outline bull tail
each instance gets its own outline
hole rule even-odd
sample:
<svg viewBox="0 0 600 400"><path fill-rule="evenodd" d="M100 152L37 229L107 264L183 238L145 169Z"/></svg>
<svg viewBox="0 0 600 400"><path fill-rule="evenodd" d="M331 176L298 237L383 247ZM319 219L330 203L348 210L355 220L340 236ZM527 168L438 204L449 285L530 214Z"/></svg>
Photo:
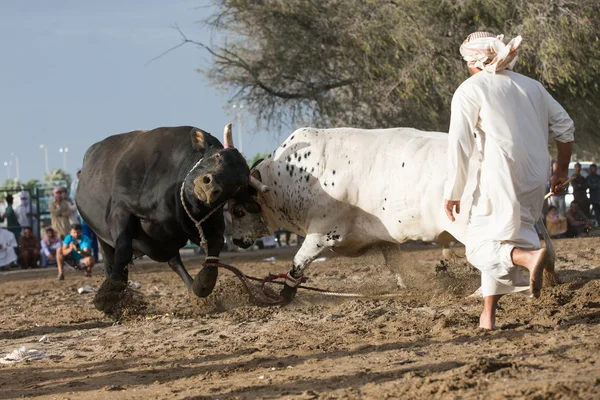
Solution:
<svg viewBox="0 0 600 400"><path fill-rule="evenodd" d="M560 283L557 275L555 271L556 253L554 245L541 217L537 222L536 225L544 240L548 256L548 262L544 271L543 278L544 286L549 287L554 286Z"/></svg>

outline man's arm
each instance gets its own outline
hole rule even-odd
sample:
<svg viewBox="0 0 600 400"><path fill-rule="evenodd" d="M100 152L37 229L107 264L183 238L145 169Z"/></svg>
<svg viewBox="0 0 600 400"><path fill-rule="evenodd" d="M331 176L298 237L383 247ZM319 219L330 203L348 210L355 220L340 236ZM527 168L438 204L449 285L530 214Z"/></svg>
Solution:
<svg viewBox="0 0 600 400"><path fill-rule="evenodd" d="M42 251L46 256L50 256L51 254L51 253L45 241L43 240L41 240L41 247Z"/></svg>
<svg viewBox="0 0 600 400"><path fill-rule="evenodd" d="M70 254L74 247L73 241L71 241L67 242L66 238L62 245L62 252L63 256L66 256Z"/></svg>
<svg viewBox="0 0 600 400"><path fill-rule="evenodd" d="M562 185L568 178L568 168L571 157L575 128L572 120L564 109L548 92L543 89L547 97L548 107L548 112L549 130L551 137L555 140L557 148L557 166L555 174L551 177L551 191L557 194L566 188Z"/></svg>
<svg viewBox="0 0 600 400"><path fill-rule="evenodd" d="M448 178L444 190L445 207L446 213L450 220L454 221L453 211L456 207L456 214L460 213L460 200L467 182L469 162L475 145L474 133L479 114L479 107L475 100L471 98L465 93L463 89L459 88L455 93L452 100L451 113L451 117L448 140L448 165L447 163Z"/></svg>

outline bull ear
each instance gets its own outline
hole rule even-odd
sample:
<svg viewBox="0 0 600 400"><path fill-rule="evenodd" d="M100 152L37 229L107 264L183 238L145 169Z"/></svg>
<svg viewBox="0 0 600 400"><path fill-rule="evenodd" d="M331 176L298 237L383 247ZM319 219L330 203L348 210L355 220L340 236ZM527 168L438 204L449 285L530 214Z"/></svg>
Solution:
<svg viewBox="0 0 600 400"><path fill-rule="evenodd" d="M251 171L250 175L258 180L262 182L262 180L261 175L259 170L255 169L251 169Z"/></svg>
<svg viewBox="0 0 600 400"><path fill-rule="evenodd" d="M203 150L207 147L208 147L208 138L209 134L197 128L192 128L191 132L190 133L191 138L192 146L196 151Z"/></svg>

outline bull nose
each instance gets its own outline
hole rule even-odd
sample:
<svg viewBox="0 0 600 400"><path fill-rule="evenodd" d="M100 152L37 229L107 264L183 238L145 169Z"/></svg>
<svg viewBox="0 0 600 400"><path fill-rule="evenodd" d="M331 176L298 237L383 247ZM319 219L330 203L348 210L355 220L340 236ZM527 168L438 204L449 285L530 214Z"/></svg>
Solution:
<svg viewBox="0 0 600 400"><path fill-rule="evenodd" d="M213 180L213 176L209 174L202 176L202 183L205 185L209 185L211 184Z"/></svg>
<svg viewBox="0 0 600 400"><path fill-rule="evenodd" d="M209 198L209 203L215 203L220 197L222 193L222 190L218 188L212 188L214 189L207 190L208 200Z"/></svg>

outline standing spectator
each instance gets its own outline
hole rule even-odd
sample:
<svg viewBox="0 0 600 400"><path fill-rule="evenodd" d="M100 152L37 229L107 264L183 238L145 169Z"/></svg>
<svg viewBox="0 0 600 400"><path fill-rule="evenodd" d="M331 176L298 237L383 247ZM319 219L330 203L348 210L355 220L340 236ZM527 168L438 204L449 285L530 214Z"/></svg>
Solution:
<svg viewBox="0 0 600 400"><path fill-rule="evenodd" d="M20 238L19 243L19 262L22 268L26 269L29 268L35 268L39 259L40 255L40 242L37 236L33 235L31 227L27 226L23 229L23 233Z"/></svg>
<svg viewBox="0 0 600 400"><path fill-rule="evenodd" d="M0 222L3 222L4 219L6 219L7 225L7 229L13 233L18 243L18 240L20 236L21 231L21 227L18 220L17 216L13 208L13 196L9 194L6 197L6 207L4 215L0 217Z"/></svg>
<svg viewBox="0 0 600 400"><path fill-rule="evenodd" d="M76 269L86 268L86 276L91 277L92 268L94 264L94 260L91 255L91 243L89 238L82 234L82 229L80 224L74 224L71 226L70 233L64 239L61 249L57 251L58 280L64 280L64 263L66 262L73 265Z"/></svg>
<svg viewBox="0 0 600 400"><path fill-rule="evenodd" d="M586 215L578 208L578 202L574 201L570 204L569 212L568 210L567 214L568 228L566 234L567 237L584 237L588 236L588 233L591 226L590 222Z"/></svg>
<svg viewBox="0 0 600 400"><path fill-rule="evenodd" d="M57 265L56 256L57 250L62 247L62 242L53 229L50 227L46 229L44 239L41 240L41 267L44 268L50 265Z"/></svg>
<svg viewBox="0 0 600 400"><path fill-rule="evenodd" d="M558 193L551 196L550 199L550 205L556 207L559 215L565 217L567 212L566 204L565 200L565 196L568 191L568 184L563 186L564 190ZM555 160L552 164L552 176L556 175L557 164ZM551 191L551 187L548 191Z"/></svg>
<svg viewBox="0 0 600 400"><path fill-rule="evenodd" d="M289 246L289 240L290 232L281 228L279 228L275 233L275 237L277 241L277 245L280 247L283 247L283 242L282 244L281 239L282 233L285 237L285 247Z"/></svg>
<svg viewBox="0 0 600 400"><path fill-rule="evenodd" d="M560 237L566 233L567 229L567 221L565 217L559 215L557 209L553 206L548 207L548 213L546 216L545 223L549 234L552 238Z"/></svg>
<svg viewBox="0 0 600 400"><path fill-rule="evenodd" d="M586 178L587 185L589 189L590 195L590 200L595 217L599 227L600 225L600 175L597 174L597 164L590 164L590 174Z"/></svg>
<svg viewBox="0 0 600 400"><path fill-rule="evenodd" d="M18 246L14 233L10 231L1 227L0 228L0 270L6 271L9 270L11 264L18 260L14 249Z"/></svg>
<svg viewBox="0 0 600 400"><path fill-rule="evenodd" d="M31 227L34 234L39 234L37 215L37 210L36 206L29 201L27 192L21 191L19 194L20 204L15 210L18 220L21 227Z"/></svg>
<svg viewBox="0 0 600 400"><path fill-rule="evenodd" d="M578 203L578 208L587 218L589 215L589 200L587 194L587 188L588 188L586 180L581 174L581 164L577 162L574 166L574 178L572 182L573 192L574 201Z"/></svg>
<svg viewBox="0 0 600 400"><path fill-rule="evenodd" d="M71 222L71 215L73 214L74 210L71 203L63 197L64 188L56 187L53 192L53 200L50 201L49 208L51 216L51 226L61 239L66 237L69 233Z"/></svg>

